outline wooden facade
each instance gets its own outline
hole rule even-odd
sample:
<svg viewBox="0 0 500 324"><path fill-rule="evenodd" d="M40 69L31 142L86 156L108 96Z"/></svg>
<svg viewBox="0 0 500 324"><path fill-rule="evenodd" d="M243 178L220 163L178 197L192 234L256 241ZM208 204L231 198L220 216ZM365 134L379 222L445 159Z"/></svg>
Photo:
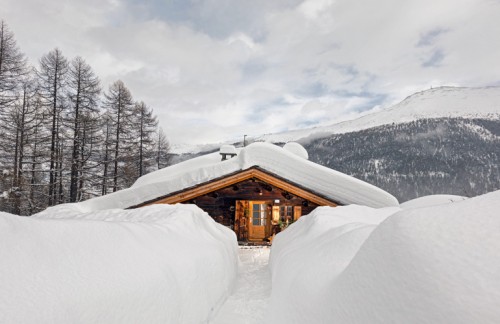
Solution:
<svg viewBox="0 0 500 324"><path fill-rule="evenodd" d="M202 184L147 202L137 207L153 204L164 203L172 204L177 203L188 203L195 204L206 212L218 222L233 229L236 233L239 241L251 241L256 242L269 241L272 236L303 215L309 213L319 206L338 206L336 203L288 181L258 168L251 168Z"/></svg>

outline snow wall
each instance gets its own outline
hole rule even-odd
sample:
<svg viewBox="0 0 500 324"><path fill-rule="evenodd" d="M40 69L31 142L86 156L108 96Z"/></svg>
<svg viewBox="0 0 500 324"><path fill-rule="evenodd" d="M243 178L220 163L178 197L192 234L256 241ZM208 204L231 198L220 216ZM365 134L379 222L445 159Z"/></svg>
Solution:
<svg viewBox="0 0 500 324"><path fill-rule="evenodd" d="M395 212L393 208L378 209L356 206L321 208L309 215L304 217L276 237L271 252L272 290L269 323L418 323L500 323L500 234L500 190L480 197L427 208L417 208Z"/></svg>
<svg viewBox="0 0 500 324"><path fill-rule="evenodd" d="M77 215L49 214L29 218L0 213L0 323L206 323L214 316L231 291L237 274L238 261L236 237L232 231L217 223L196 206L184 205L156 205L133 210L109 210Z"/></svg>

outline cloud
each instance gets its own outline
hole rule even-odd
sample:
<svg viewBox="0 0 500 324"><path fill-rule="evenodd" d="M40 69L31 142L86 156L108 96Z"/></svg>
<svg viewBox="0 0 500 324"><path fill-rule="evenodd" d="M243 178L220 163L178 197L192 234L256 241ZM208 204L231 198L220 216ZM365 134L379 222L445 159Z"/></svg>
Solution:
<svg viewBox="0 0 500 324"><path fill-rule="evenodd" d="M155 109L161 124L172 142L204 143L309 126L323 125L358 116L372 110L395 103L415 91L438 85L480 86L498 84L500 48L500 39L497 34L500 2L490 0L411 0L402 2L395 0L366 1L330 0L257 0L251 1L207 0L140 1L136 0L44 1L43 6L39 0L0 0L3 17L14 32L20 46L34 64L45 53L58 45L67 57L82 55L101 77L105 88L116 79L123 79L137 100L142 100Z"/></svg>
<svg viewBox="0 0 500 324"><path fill-rule="evenodd" d="M434 50L429 58L422 63L422 67L427 67L425 68L432 67L436 67L440 66L445 57L445 56L442 50L437 49L435 50Z"/></svg>
<svg viewBox="0 0 500 324"><path fill-rule="evenodd" d="M418 47L427 46L433 45L437 40L439 36L449 31L446 29L441 28L437 27L421 35L421 36L417 44Z"/></svg>

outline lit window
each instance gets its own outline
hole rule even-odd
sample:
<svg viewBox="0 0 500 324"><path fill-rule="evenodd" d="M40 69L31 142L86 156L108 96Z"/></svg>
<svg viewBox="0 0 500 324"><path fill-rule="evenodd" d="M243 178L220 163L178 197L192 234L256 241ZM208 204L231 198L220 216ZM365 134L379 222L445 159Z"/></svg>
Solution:
<svg viewBox="0 0 500 324"><path fill-rule="evenodd" d="M280 221L285 224L288 224L293 221L293 206L280 206Z"/></svg>

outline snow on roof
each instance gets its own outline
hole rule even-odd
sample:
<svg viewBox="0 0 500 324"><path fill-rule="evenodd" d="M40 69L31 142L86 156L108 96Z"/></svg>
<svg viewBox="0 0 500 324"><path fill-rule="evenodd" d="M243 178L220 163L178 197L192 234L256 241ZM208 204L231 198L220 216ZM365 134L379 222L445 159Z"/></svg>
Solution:
<svg viewBox="0 0 500 324"><path fill-rule="evenodd" d="M236 149L234 145L229 145L225 144L227 145L222 145L220 148L220 154L232 154L236 155L237 153Z"/></svg>
<svg viewBox="0 0 500 324"><path fill-rule="evenodd" d="M267 143L254 143L244 148L238 148L239 152L237 156L228 160L220 161L220 156L218 152L195 158L148 174L138 179L130 188L75 204L60 205L56 208L66 208L68 212L75 211L80 212L116 208L125 208L138 205L151 200L198 185L241 171L256 167L292 182L326 198L342 204L356 204L379 208L380 207L399 206L397 199L386 191L362 181L329 168L316 164L278 146Z"/></svg>
<svg viewBox="0 0 500 324"><path fill-rule="evenodd" d="M301 145L299 143L293 142L288 142L290 143L286 143L283 147L283 149L292 153L307 160L309 157L307 150Z"/></svg>

